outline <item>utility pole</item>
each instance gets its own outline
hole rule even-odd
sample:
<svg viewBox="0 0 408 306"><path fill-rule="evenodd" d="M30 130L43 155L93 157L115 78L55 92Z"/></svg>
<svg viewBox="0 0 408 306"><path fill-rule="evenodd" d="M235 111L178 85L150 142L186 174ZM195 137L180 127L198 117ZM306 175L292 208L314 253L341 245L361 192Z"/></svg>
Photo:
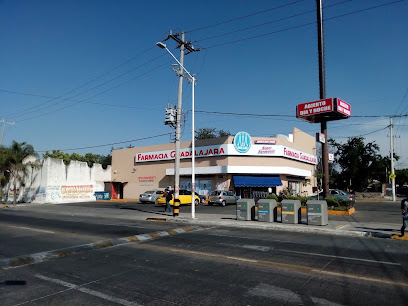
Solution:
<svg viewBox="0 0 408 306"><path fill-rule="evenodd" d="M171 30L169 34L165 41L170 38L177 42L180 49L180 58L179 62L181 66L177 72L179 76L178 96L177 111L176 118L175 149L175 170L174 189L173 212L173 216L178 216L180 203L179 197L180 175L180 145L181 129L182 107L182 91L184 59L184 52L186 48L188 51L188 53L200 50L195 48L191 46L191 42L184 42L185 34L183 30L181 34L181 39L179 38L180 34L179 33L173 34ZM193 203L190 205L194 205L194 201ZM194 190L191 191L194 193Z"/></svg>
<svg viewBox="0 0 408 306"><path fill-rule="evenodd" d="M325 71L324 54L324 50L323 20L322 4L322 0L316 0L317 10L318 41L319 67L319 74L320 100L326 99L325 84ZM322 152L323 174L323 188L324 198L329 197L329 175L328 152L327 124L327 121L323 120L321 123L321 133L324 134L325 141L322 145Z"/></svg>
<svg viewBox="0 0 408 306"><path fill-rule="evenodd" d="M7 124L12 125L16 124L13 121L12 123L8 122L4 119L3 119L1 120L0 121L0 122L4 123L2 134L0 142L0 147L2 146L5 132L6 128L6 126Z"/></svg>
<svg viewBox="0 0 408 306"><path fill-rule="evenodd" d="M392 179L391 177L392 191L392 201L396 201L395 186L395 182L394 163L394 155L393 140L392 127L393 129L392 118L391 116L390 118L390 151L391 169L391 173Z"/></svg>

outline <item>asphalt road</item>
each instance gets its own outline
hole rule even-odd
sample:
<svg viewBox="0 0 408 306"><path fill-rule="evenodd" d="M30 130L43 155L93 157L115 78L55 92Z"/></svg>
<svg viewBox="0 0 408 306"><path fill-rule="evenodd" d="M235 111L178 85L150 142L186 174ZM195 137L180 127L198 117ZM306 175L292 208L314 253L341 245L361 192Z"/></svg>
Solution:
<svg viewBox="0 0 408 306"><path fill-rule="evenodd" d="M238 228L213 227L189 232L178 232L165 236L158 236L154 239L85 252L70 256L15 268L0 270L0 305L115 305L361 305L405 305L408 298L408 243L403 241L369 238L359 238ZM86 203L43 206L39 209L0 210L0 253L3 258L108 239L155 232L170 232L179 225L174 223L138 221L122 218L138 211L131 209L121 209L111 203ZM140 209L157 209L158 216L162 215L161 208L151 204L133 204ZM235 209L235 207L200 207L196 210L204 209L216 213L221 209Z"/></svg>

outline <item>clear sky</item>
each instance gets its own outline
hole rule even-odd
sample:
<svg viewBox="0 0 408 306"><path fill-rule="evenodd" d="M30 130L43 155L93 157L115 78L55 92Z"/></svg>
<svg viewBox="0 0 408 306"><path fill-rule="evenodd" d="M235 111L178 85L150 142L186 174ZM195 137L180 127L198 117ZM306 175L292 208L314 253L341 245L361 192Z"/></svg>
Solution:
<svg viewBox="0 0 408 306"><path fill-rule="evenodd" d="M12 1L2 0L0 6L0 118L16 124L7 126L3 145L10 145L12 140L29 142L40 154L46 150L58 149L67 152L109 154L111 147L142 146L169 142L174 130L163 124L166 104L177 104L178 78L171 68L175 62L166 51L155 46L156 42L164 40L171 29L176 33L184 30L188 41L201 50L185 56L185 66L198 79L195 90L196 129L209 127L226 130L233 134L243 130L254 136L267 136L291 133L294 126L313 135L320 130L320 125L303 122L295 117L296 104L319 100L318 58L316 16L316 3L312 0L249 1L245 0L170 1L20 0ZM390 148L389 128L390 116L408 114L408 1L378 0L323 0L324 18L326 81L326 97L340 97L351 105L352 118L328 123L328 136L344 143L348 137L361 135L379 145L383 155L388 155ZM393 118L394 150L402 159L396 163L396 169L408 167L407 117ZM181 140L191 140L191 85L185 81L183 88L183 110L186 115ZM177 44L170 39L166 42L170 50L179 58ZM217 114L213 112L255 115ZM279 115L274 117L263 117L258 115ZM120 144L109 144L136 140Z"/></svg>

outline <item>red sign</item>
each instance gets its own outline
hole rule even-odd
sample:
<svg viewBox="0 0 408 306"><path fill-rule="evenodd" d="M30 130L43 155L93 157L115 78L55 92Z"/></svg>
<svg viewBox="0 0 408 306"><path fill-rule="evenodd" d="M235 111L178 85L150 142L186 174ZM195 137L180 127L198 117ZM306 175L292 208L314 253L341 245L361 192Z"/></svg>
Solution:
<svg viewBox="0 0 408 306"><path fill-rule="evenodd" d="M253 143L258 144L276 144L276 140L255 140L255 142Z"/></svg>
<svg viewBox="0 0 408 306"><path fill-rule="evenodd" d="M329 98L311 102L309 102L297 105L296 110L296 117L305 121L313 123L318 123L320 122L337 120L349 118L351 115L351 108L349 104L340 99L336 98Z"/></svg>
<svg viewBox="0 0 408 306"><path fill-rule="evenodd" d="M351 108L349 104L340 99L337 99L337 111L349 117L351 116Z"/></svg>
<svg viewBox="0 0 408 306"><path fill-rule="evenodd" d="M297 107L297 117L307 116L319 114L333 111L333 98L328 98L330 99L327 99L316 101L300 104Z"/></svg>

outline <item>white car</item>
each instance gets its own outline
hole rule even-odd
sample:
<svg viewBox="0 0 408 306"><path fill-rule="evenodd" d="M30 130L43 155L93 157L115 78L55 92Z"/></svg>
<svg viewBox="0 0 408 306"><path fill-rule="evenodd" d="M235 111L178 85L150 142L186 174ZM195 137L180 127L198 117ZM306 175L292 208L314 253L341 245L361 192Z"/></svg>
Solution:
<svg viewBox="0 0 408 306"><path fill-rule="evenodd" d="M140 202L143 203L155 203L159 196L163 194L164 192L165 191L157 190L150 190L140 194L139 199Z"/></svg>

